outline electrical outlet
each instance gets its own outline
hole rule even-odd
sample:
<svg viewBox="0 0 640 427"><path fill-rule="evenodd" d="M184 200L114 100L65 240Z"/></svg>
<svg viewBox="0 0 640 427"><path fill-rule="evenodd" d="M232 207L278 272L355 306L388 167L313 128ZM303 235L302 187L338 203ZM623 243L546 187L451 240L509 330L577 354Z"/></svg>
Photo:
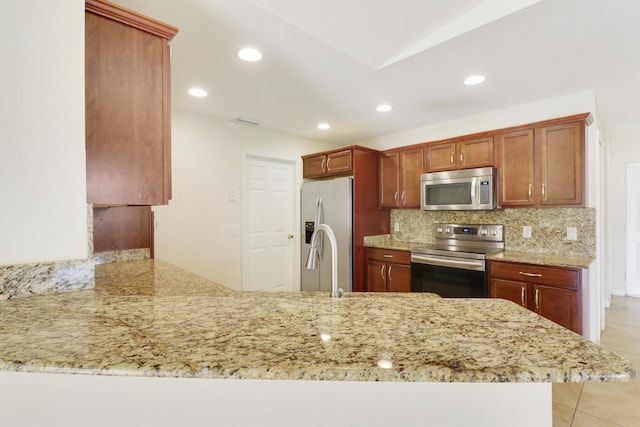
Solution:
<svg viewBox="0 0 640 427"><path fill-rule="evenodd" d="M396 232L400 231L400 226L398 222L394 222L394 232Z"/></svg>
<svg viewBox="0 0 640 427"><path fill-rule="evenodd" d="M530 226L523 226L522 234L524 238L531 238L532 234L532 227Z"/></svg>
<svg viewBox="0 0 640 427"><path fill-rule="evenodd" d="M577 228L575 227L567 227L567 231L566 238L568 240L577 240Z"/></svg>
<svg viewBox="0 0 640 427"><path fill-rule="evenodd" d="M240 233L240 225L238 224L232 224L231 227L231 235L239 235Z"/></svg>

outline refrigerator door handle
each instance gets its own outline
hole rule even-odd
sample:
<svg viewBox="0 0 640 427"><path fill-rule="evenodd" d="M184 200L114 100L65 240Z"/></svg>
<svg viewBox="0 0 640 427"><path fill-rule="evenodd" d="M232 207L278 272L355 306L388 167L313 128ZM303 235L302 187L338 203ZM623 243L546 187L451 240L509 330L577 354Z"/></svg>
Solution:
<svg viewBox="0 0 640 427"><path fill-rule="evenodd" d="M315 223L315 227L323 223L324 219L323 218L323 207L322 198L318 197L316 200L316 208ZM317 235L317 241L316 239L318 251L317 252L319 261L322 261L324 241L324 234Z"/></svg>

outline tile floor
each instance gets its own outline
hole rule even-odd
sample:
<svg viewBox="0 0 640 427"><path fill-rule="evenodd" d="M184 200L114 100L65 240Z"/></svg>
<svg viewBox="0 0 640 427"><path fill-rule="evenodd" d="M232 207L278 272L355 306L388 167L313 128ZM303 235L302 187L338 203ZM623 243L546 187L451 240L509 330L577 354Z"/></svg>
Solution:
<svg viewBox="0 0 640 427"><path fill-rule="evenodd" d="M611 304L611 308L607 309L605 316L606 328L601 337L601 345L629 359L636 369L636 379L627 383L570 383L553 385L553 427L595 427L640 426L640 331L640 298L613 296Z"/></svg>

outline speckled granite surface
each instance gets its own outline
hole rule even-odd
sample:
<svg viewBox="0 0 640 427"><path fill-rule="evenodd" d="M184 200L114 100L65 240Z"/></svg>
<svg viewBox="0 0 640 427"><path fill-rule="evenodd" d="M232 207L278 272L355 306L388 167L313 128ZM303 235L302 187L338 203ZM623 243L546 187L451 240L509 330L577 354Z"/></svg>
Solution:
<svg viewBox="0 0 640 427"><path fill-rule="evenodd" d="M416 209L391 210L391 223L398 223L399 231L391 233L391 241L414 242L430 242L434 239L431 226L435 223L481 224L504 224L505 249L523 252L557 254L594 257L596 249L595 229L595 208L546 208L530 209L520 208L518 209L502 209L491 211L437 211L429 212ZM577 240L566 240L567 227L575 227L577 231ZM531 238L523 238L522 233L523 226L529 226L533 229Z"/></svg>
<svg viewBox="0 0 640 427"><path fill-rule="evenodd" d="M542 265L547 265L564 267L589 268L590 264L594 261L594 258L586 256L575 256L563 254L555 254L535 253L507 250L502 253L487 256L487 259L494 260Z"/></svg>
<svg viewBox="0 0 640 427"><path fill-rule="evenodd" d="M495 299L443 299L427 294L350 294L337 300L320 293L242 293L233 291L160 261L147 260L97 265L95 289L0 301L0 369L14 371L181 377L376 381L505 382L627 381L634 371L624 359L508 301Z"/></svg>
<svg viewBox="0 0 640 427"><path fill-rule="evenodd" d="M94 264L92 260L77 260L75 261L68 261L22 264L0 266L0 300L24 297L40 294L88 289L94 287Z"/></svg>

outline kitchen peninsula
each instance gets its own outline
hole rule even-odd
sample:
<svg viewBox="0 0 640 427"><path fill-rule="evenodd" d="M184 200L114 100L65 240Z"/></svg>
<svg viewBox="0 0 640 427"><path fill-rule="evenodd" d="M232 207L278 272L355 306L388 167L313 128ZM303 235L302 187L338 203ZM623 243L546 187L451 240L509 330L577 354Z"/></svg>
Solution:
<svg viewBox="0 0 640 427"><path fill-rule="evenodd" d="M316 293L243 293L230 290L161 261L147 260L96 265L95 289L0 301L0 402L5 406L0 413L0 424L36 423L60 416L66 425L121 423L167 425L192 425L219 422L225 425L328 425L379 424L424 425L425 416L439 425L473 419L475 425L500 425L518 415L518 425L551 425L551 382L628 381L635 374L629 362L569 331L509 301L494 299L443 299L431 294L348 294L338 299ZM122 408L107 416L110 405ZM528 399L514 410L517 399ZM65 404L74 406L65 417Z"/></svg>

